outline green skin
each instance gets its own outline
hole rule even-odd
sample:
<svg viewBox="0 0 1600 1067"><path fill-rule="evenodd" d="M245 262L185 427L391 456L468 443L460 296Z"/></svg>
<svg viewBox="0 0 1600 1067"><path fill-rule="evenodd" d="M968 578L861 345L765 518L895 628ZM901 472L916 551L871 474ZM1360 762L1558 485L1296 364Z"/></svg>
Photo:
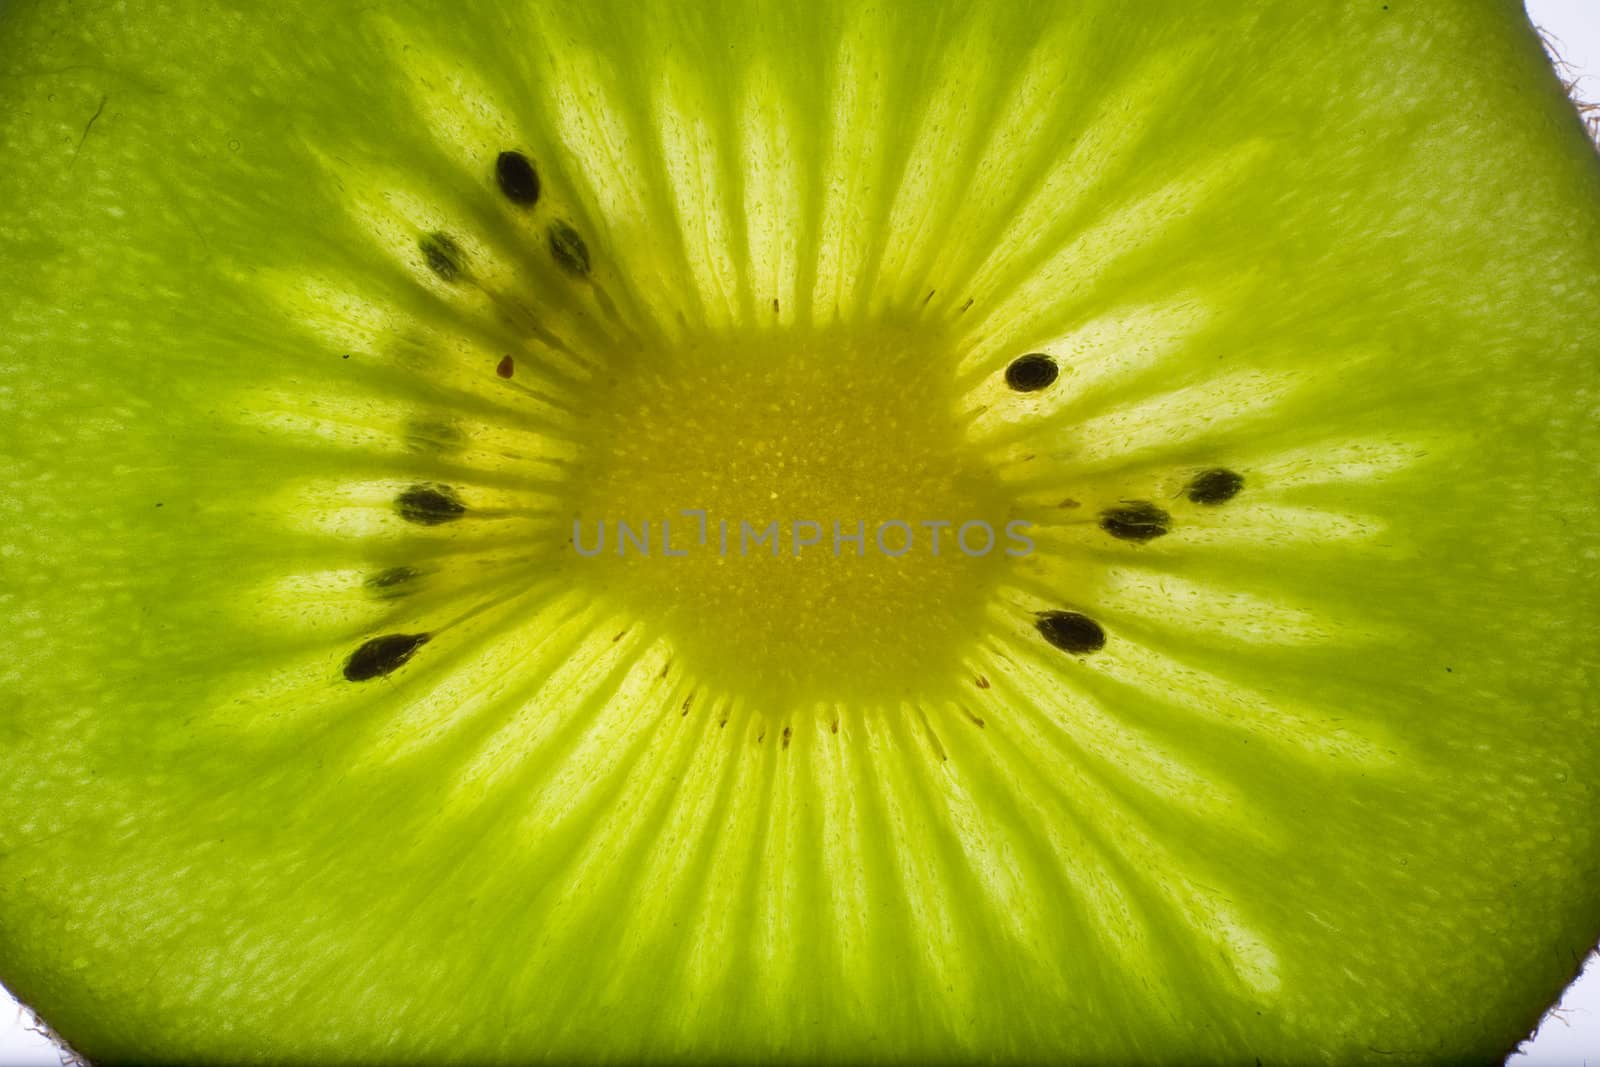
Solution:
<svg viewBox="0 0 1600 1067"><path fill-rule="evenodd" d="M1596 696L1600 164L1515 0L1235 3L882 4L638 4L571 4L243 5L8 4L0 13L0 453L8 473L0 517L0 980L95 1061L356 1063L710 1060L1400 1064L1497 1061L1536 1023L1600 935L1600 721ZM570 519L670 519L683 507L737 520L1026 519L1038 544L1028 557L582 559L567 545ZM1006 366L1027 352L1051 356L1060 378L1033 393L1007 386ZM537 202L509 197L495 176L502 150L537 166ZM1243 478L1226 502L1189 499L1205 470Z"/></svg>

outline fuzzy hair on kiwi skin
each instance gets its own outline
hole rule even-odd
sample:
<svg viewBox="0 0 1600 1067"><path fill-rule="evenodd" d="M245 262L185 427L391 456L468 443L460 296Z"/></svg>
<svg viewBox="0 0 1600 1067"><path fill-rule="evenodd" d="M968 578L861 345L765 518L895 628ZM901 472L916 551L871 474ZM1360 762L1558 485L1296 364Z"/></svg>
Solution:
<svg viewBox="0 0 1600 1067"><path fill-rule="evenodd" d="M90 1061L74 1050L60 1034L26 1004L20 1004L20 1012L24 1029L29 1033L37 1035L52 1046L52 1051L58 1056L61 1067L93 1067Z"/></svg>
<svg viewBox="0 0 1600 1067"><path fill-rule="evenodd" d="M1600 151L1600 101L1589 100L1582 91L1583 74L1565 58L1563 45L1560 39L1546 28L1535 26L1544 49L1562 82L1564 89L1595 145Z"/></svg>

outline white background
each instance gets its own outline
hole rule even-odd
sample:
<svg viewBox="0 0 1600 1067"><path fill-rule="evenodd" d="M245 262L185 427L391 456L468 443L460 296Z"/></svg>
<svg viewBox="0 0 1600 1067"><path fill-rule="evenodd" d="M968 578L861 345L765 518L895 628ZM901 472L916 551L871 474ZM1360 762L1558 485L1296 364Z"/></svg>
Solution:
<svg viewBox="0 0 1600 1067"><path fill-rule="evenodd" d="M1585 972L1544 1020L1534 1040L1508 1061L1507 1067L1600 1067L1600 957L1591 957ZM1525 0L1533 21L1550 33L1573 74L1584 73L1578 96L1588 101L1600 101L1600 0ZM46 1037L32 1030L29 1015L0 986L0 1067L58 1067L64 1060Z"/></svg>

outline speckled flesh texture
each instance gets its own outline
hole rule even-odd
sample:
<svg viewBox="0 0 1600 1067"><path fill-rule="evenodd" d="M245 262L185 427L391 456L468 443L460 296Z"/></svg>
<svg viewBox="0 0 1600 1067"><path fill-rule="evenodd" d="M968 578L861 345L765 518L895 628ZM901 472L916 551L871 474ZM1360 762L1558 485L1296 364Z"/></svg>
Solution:
<svg viewBox="0 0 1600 1067"><path fill-rule="evenodd" d="M0 7L0 879L0 980L99 1063L821 1062L1330 1065L1494 1062L1529 1030L1600 936L1600 729L1596 692L1600 162L1514 0L926 2L104 4L43 2Z"/></svg>

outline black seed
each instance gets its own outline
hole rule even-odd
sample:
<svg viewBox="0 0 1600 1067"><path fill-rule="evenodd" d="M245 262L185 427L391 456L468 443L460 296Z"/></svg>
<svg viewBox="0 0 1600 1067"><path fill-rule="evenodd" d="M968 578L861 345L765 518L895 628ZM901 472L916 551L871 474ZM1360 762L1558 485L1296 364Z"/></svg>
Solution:
<svg viewBox="0 0 1600 1067"><path fill-rule="evenodd" d="M514 358L510 355L505 355L498 363L496 369L497 375L503 379L509 379L514 375L515 367Z"/></svg>
<svg viewBox="0 0 1600 1067"><path fill-rule="evenodd" d="M1055 382L1059 375L1058 365L1050 356L1040 353L1034 353L1018 357L1006 368L1005 377L1008 387L1019 392L1033 392L1046 388Z"/></svg>
<svg viewBox="0 0 1600 1067"><path fill-rule="evenodd" d="M548 232L549 247L553 257L563 270L574 276L586 276L590 270L590 262L588 249L582 238L574 228L566 222L558 220L550 225Z"/></svg>
<svg viewBox="0 0 1600 1067"><path fill-rule="evenodd" d="M420 577L420 572L414 568L406 566L397 566L373 574L367 577L364 582L365 587L379 597L387 599L405 595L410 591L407 587Z"/></svg>
<svg viewBox="0 0 1600 1067"><path fill-rule="evenodd" d="M454 282L463 274L465 261L463 252L453 239L442 233L430 233L419 239L419 248L429 269L445 282Z"/></svg>
<svg viewBox="0 0 1600 1067"><path fill-rule="evenodd" d="M1189 484L1186 491L1187 498L1194 503L1206 505L1219 505L1227 502L1237 495L1244 485L1244 478L1234 471L1219 468L1205 471L1195 477Z"/></svg>
<svg viewBox="0 0 1600 1067"><path fill-rule="evenodd" d="M416 485L407 489L397 497L395 504L400 516L406 521L420 525L433 526L451 522L463 516L468 510L451 487L440 485Z"/></svg>
<svg viewBox="0 0 1600 1067"><path fill-rule="evenodd" d="M1103 648L1106 642L1106 636L1102 627L1092 619L1080 613L1067 611L1050 611L1039 613L1035 625L1040 634L1054 647L1070 653L1085 653L1097 651Z"/></svg>
<svg viewBox="0 0 1600 1067"><path fill-rule="evenodd" d="M349 681L358 682L386 676L406 663L423 644L430 640L431 635L426 633L412 634L390 634L368 640L351 654L343 668L344 677Z"/></svg>
<svg viewBox="0 0 1600 1067"><path fill-rule="evenodd" d="M1135 502L1102 511L1099 526L1117 539L1143 543L1167 534L1170 527L1170 515L1164 510L1148 502Z"/></svg>
<svg viewBox="0 0 1600 1067"><path fill-rule="evenodd" d="M532 206L537 202L540 192L540 181L535 167L525 155L516 151L502 151L496 159L496 176L499 187L506 197L519 205Z"/></svg>

